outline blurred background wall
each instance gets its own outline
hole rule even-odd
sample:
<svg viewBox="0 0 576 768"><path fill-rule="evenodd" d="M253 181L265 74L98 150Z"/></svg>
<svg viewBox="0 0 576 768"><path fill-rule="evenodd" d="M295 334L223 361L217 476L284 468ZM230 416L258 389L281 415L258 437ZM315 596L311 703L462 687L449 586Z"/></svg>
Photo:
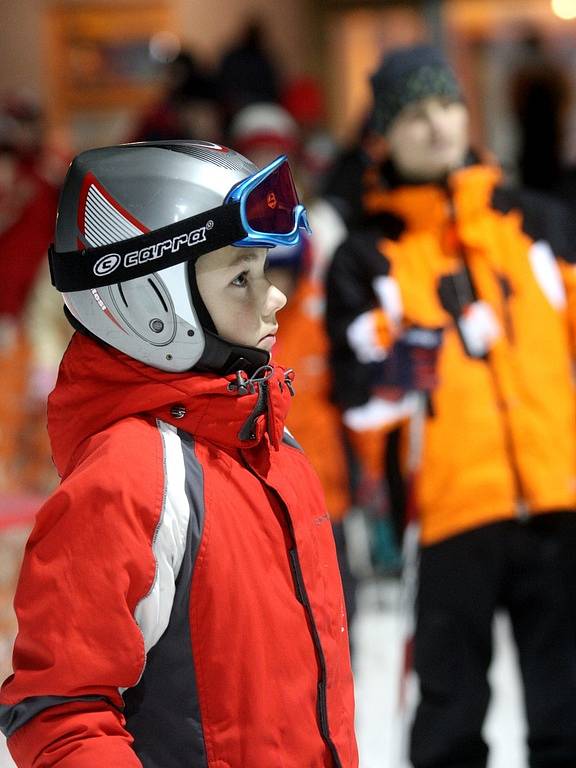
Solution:
<svg viewBox="0 0 576 768"><path fill-rule="evenodd" d="M454 61L470 95L476 139L490 145L506 164L515 154L515 136L506 84L518 57L521 39L531 31L541 35L549 54L571 74L574 61L575 22L567 18L573 10L573 0L429 0L416 1L283 0L282 4L265 0L115 0L0 0L0 93L19 87L34 90L45 104L53 128L71 131L73 142L82 146L114 140L125 131L133 112L152 100L156 87L154 78L146 78L145 72L133 73L137 88L118 78L115 94L108 83L99 89L75 83L72 63L88 77L95 64L85 40L91 35L126 49L133 40L146 40L154 16L158 21L156 32L170 32L208 65L215 65L223 51L231 45L248 19L259 19L264 32L266 45L285 79L310 73L319 80L325 94L330 129L340 141L349 138L368 107L367 76L386 47L428 36L443 44ZM574 153L574 132L569 130L566 151L571 159Z"/></svg>
<svg viewBox="0 0 576 768"><path fill-rule="evenodd" d="M53 124L62 123L67 127L72 123L78 132L78 139L87 144L113 139L115 131L121 131L131 111L143 106L152 99L155 91L153 77L146 83L144 72L137 89L120 85L116 97L103 87L99 93L77 93L74 101L67 100L65 90L74 88L72 62L76 71L83 69L88 78L92 66L96 80L95 62L87 45L82 48L82 39L92 38L129 47L131 41L146 39L153 26L149 20L157 19L156 33L170 32L178 37L182 47L191 49L208 65L215 64L220 53L232 42L247 19L257 18L264 28L268 46L282 65L286 75L308 66L309 52L313 50L313 32L307 17L309 2L305 0L291 0L282 4L282 14L278 13L278 6L268 0L162 0L156 2L93 0L86 2L82 0L0 0L0 92L10 89L33 88L45 103ZM77 46L73 53L68 50L73 42Z"/></svg>

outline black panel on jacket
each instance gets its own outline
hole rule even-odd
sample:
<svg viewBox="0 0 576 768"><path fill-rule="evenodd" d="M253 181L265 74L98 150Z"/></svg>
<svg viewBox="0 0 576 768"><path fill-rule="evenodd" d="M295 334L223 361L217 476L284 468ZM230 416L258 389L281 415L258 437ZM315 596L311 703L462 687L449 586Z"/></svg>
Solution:
<svg viewBox="0 0 576 768"><path fill-rule="evenodd" d="M179 431L183 452L186 474L186 493L190 507L190 515L185 552L176 584L176 590L168 627L157 643L148 653L144 672L139 683L124 694L127 729L134 738L134 750L145 768L183 768L190 766L205 768L208 764L205 748L197 690L190 629L189 606L193 570L202 535L204 522L203 473L194 451L194 440L186 433Z"/></svg>
<svg viewBox="0 0 576 768"><path fill-rule="evenodd" d="M348 345L347 328L355 318L355 307L362 306L373 309L378 307L379 303L372 286L375 277L389 275L390 263L377 247L379 236L376 232L354 232L337 250L329 269L327 277L326 321L331 345L330 356L333 375L333 399L343 409L364 404L369 398L374 378L374 365L359 365L353 352Z"/></svg>

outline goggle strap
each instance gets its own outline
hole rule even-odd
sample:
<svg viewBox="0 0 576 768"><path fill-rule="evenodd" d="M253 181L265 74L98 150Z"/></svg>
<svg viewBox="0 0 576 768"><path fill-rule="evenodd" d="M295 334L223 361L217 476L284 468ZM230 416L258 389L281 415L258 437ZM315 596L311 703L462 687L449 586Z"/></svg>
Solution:
<svg viewBox="0 0 576 768"><path fill-rule="evenodd" d="M48 254L52 284L61 292L71 292L97 288L127 281L150 274L198 257L241 240L247 235L241 222L240 203L229 203L201 213L148 233L108 245L58 253L51 244Z"/></svg>

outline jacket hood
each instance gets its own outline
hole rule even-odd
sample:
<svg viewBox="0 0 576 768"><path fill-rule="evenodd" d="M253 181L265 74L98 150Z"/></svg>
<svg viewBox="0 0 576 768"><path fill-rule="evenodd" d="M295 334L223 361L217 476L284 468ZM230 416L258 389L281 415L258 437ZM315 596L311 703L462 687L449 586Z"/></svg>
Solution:
<svg viewBox="0 0 576 768"><path fill-rule="evenodd" d="M279 448L292 391L292 372L275 365L265 366L250 378L241 371L225 377L209 373L170 373L143 364L110 347L102 345L79 333L75 333L61 363L56 385L48 400L48 428L54 462L61 477L70 471L76 453L83 441L122 419L136 416L165 421L197 437L227 448L249 448L259 443L267 435L272 447Z"/></svg>

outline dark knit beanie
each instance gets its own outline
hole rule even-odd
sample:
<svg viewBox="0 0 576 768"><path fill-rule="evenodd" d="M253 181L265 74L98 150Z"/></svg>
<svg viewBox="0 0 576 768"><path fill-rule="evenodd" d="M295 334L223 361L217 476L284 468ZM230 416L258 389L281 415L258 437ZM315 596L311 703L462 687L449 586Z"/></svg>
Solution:
<svg viewBox="0 0 576 768"><path fill-rule="evenodd" d="M462 99L461 89L451 68L438 50L428 45L398 48L386 54L377 70L370 78L373 92L374 102L372 121L373 129L379 133L386 133L391 123L404 107L411 103L433 96L447 97L457 101Z"/></svg>

